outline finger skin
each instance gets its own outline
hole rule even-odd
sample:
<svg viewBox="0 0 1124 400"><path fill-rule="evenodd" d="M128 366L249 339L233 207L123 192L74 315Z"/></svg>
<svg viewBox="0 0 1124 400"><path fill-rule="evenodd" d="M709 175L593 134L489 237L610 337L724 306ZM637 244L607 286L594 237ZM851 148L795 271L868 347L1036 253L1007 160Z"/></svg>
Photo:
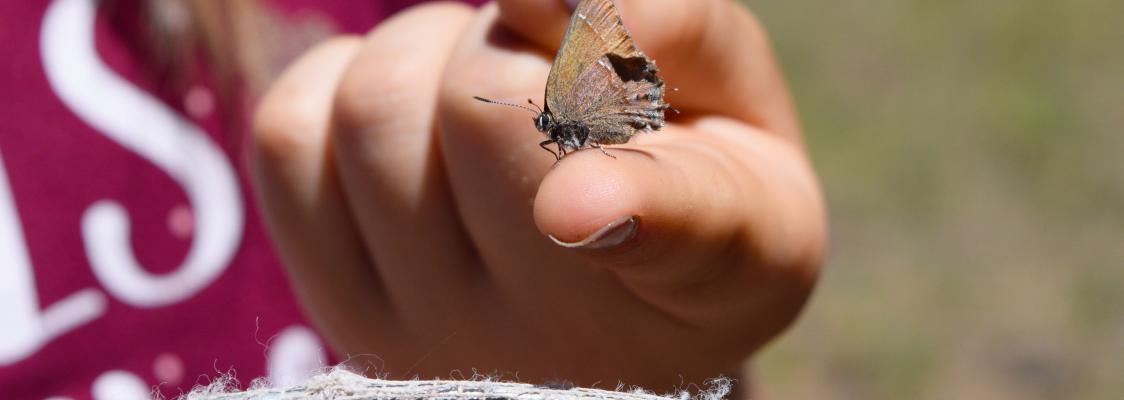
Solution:
<svg viewBox="0 0 1124 400"><path fill-rule="evenodd" d="M467 100L476 95L508 100L529 97L542 90L547 74L547 56L511 37L511 31L483 20L469 28L448 69L440 99L442 143L452 185L470 233L474 236L501 292L513 299L537 298L540 302L565 304L556 312L544 312L542 304L532 304L525 317L548 314L553 318L534 323L548 327L570 320L618 333L662 322L659 335L643 335L624 347L635 351L633 360L645 360L644 367L621 363L658 377L664 366L642 353L673 337L690 337L692 350L663 355L679 361L705 354L707 367L731 368L789 324L807 296L818 267L820 222L792 235L773 234L781 222L805 222L788 216L759 222L749 216L768 214L778 199L790 198L788 185L774 187L791 176L800 182L793 187L817 187L811 175L786 171L794 165L805 166L802 151L790 141L737 120L725 125L698 119L688 124L676 123L658 132L636 136L630 144L608 148L616 160L591 149L573 154L554 167L552 156L536 146L544 137L533 129L530 112ZM543 232L567 240L580 239L608 221L617 219L621 213L638 213L642 223L634 241L608 251L587 252L544 247ZM757 152L772 152L772 147L736 142L762 140L783 144L779 163L764 165ZM818 191L812 190L810 198L791 207L808 211L812 223L819 220ZM791 238L792 254L756 247ZM600 346L617 336L583 339ZM604 315L629 315L629 321L605 319ZM525 226L536 223L540 233L528 232ZM571 289L581 287L584 296L573 296ZM487 7L482 12L485 18L495 10Z"/></svg>
<svg viewBox="0 0 1124 400"><path fill-rule="evenodd" d="M516 29L500 22L496 6L485 6L463 32L444 70L437 96L437 143L455 208L488 276L487 289L474 296L457 295L469 308L418 307L429 320L463 319L461 328L387 317L397 307L378 273L388 265L348 264L355 258L380 256L362 253L365 243L351 218L369 218L346 212L377 193L398 197L397 203L368 217L406 210L432 176L416 172L429 167L422 152L396 160L382 140L400 140L424 150L425 144L413 141L423 119L395 118L389 106L366 115L358 83L334 92L345 67L304 68L299 61L290 85L280 84L268 110L259 112L260 192L275 231L280 231L278 244L305 301L333 346L347 353L375 353L387 360L386 371L400 378L412 372L441 377L453 369L518 371L522 380L537 381L564 376L582 386L619 380L660 390L678 382L697 382L720 374L735 375L744 359L790 323L806 299L820 262L824 227L818 187L798 144L760 114L726 92L707 93L716 99L736 102L728 108L709 108L726 102L698 97L693 114L658 132L639 136L627 145L610 148L616 160L589 149L572 155L553 167L554 158L536 146L544 137L534 129L528 112L472 101L472 95L508 100L541 96L552 54L520 40ZM559 248L542 234L577 240L619 214L637 214L642 220L637 236L619 248L593 252ZM675 66L676 55L652 45L668 75L698 82L693 91L714 88L720 81L752 92L754 84L705 74L723 71ZM339 103L335 111L302 112L300 98L316 104ZM726 63L702 47L691 63ZM334 164L332 154L354 158L348 173ZM325 138L328 115L339 116L333 136ZM746 33L729 25L718 25L728 36ZM335 140L353 141L354 146L330 150ZM406 128L363 131L365 124ZM756 91L754 101L769 101L768 92ZM362 189L364 172L377 179ZM337 185L347 179L351 198ZM314 266L329 269L324 278ZM767 74L745 73L766 80Z"/></svg>
<svg viewBox="0 0 1124 400"><path fill-rule="evenodd" d="M821 261L825 227L820 196L813 176L792 144L761 133L737 132L748 129L733 122L717 127L732 137L756 140L716 139L694 124L672 126L637 145L609 148L612 159L595 150L579 152L566 158L544 180L536 198L535 217L538 227L545 233L573 243L623 216L636 216L640 225L634 238L613 249L579 251L599 265L617 272L627 286L644 300L676 316L702 326L718 326L760 300L735 295L759 282L761 274L770 274L795 286L792 296L806 297L814 282ZM788 320L779 320L777 330Z"/></svg>
<svg viewBox="0 0 1124 400"><path fill-rule="evenodd" d="M530 112L478 102L472 96L518 99L541 93L550 64L541 53L524 45L495 24L496 8L485 6L464 35L447 68L439 99L439 135L453 193L466 225L491 275L496 295L505 300L507 316L521 323L519 335L503 336L512 347L524 349L504 368L518 368L522 377L563 376L587 384L606 379L660 387L684 378L689 381L736 371L744 355L741 349L754 344L745 344L740 333L722 332L724 350L716 351L717 341L697 341L698 328L683 322L641 299L624 285L615 272L590 262L584 255L557 246L538 231L533 216L540 181L553 167L554 157L537 146L544 136L534 129ZM699 366L687 372L681 365ZM598 363L586 362L595 355ZM668 349L667 343L680 344Z"/></svg>
<svg viewBox="0 0 1124 400"><path fill-rule="evenodd" d="M640 49L655 60L668 87L668 103L688 113L720 113L755 125L770 133L781 135L789 140L800 142L799 125L786 87L764 30L750 12L737 2L729 0L615 0L624 22ZM496 0L501 10L500 19L504 26L552 53L558 48L569 20L569 11L562 0Z"/></svg>
<svg viewBox="0 0 1124 400"><path fill-rule="evenodd" d="M577 242L606 224L631 215L640 221L635 239L617 248L584 252L591 261L617 272L626 286L644 300L684 320L713 328L724 327L752 333L751 341L766 340L792 322L814 285L825 248L826 220L816 178L804 156L796 116L763 30L749 12L734 2L723 0L660 1L658 5L640 0L616 0L624 20L641 49L656 60L668 84L681 90L668 93L672 104L687 111L687 117L661 131L636 137L627 145L610 148L615 160L591 150L568 157L546 176L536 196L535 221L542 233ZM561 1L498 1L501 25L553 52L569 19ZM724 115L730 118L692 118L708 114Z"/></svg>
<svg viewBox="0 0 1124 400"><path fill-rule="evenodd" d="M383 324L387 312L384 292L379 278L368 264L363 245L346 209L346 202L337 181L329 152L327 131L332 97L339 78L360 45L360 40L353 37L331 39L309 51L287 69L261 101L255 114L253 126L254 138L253 159L256 195L278 252L283 260L291 282L308 313L334 347L343 348L366 339L353 333L369 331Z"/></svg>
<svg viewBox="0 0 1124 400"><path fill-rule="evenodd" d="M631 215L639 217L640 227L634 240L610 251L581 252L585 259L617 273L631 292L663 311L695 324L712 325L745 319L747 304L708 300L738 293L756 282L754 277L765 273L792 286L791 294L779 298L778 302L807 297L821 264L826 227L819 187L798 143L738 120L705 117L672 124L663 130L635 136L629 144L608 148L615 160L593 149L576 153L549 170L551 156L536 147L542 136L536 133L523 110L466 102L462 99L482 93L504 99L518 99L541 89L548 69L535 60L534 50L509 46L501 30L492 30L482 43L465 43L462 56L454 56L458 69L447 80L443 102L447 124L461 128L445 139L446 151L459 200L474 202L461 206L484 219L470 222L481 236L502 236L502 232L487 232L500 219L522 218L524 199L534 199L533 219L540 232L568 241L579 241L608 223ZM701 295L716 283L739 282L715 296L684 296L686 287ZM538 245L526 242L526 232L510 239L519 249ZM782 319L768 330L775 332L796 314L780 312ZM544 176L534 195L528 194L527 181L533 182ZM525 177L515 183L502 179L509 176ZM522 274L499 272L500 278ZM561 255L550 258L575 262Z"/></svg>
<svg viewBox="0 0 1124 400"><path fill-rule="evenodd" d="M480 266L470 240L465 234L449 190L442 160L434 138L434 120L438 87L445 65L460 32L474 14L470 7L454 3L437 3L411 8L382 23L370 33L345 74L335 98L333 126L333 147L338 160L337 164L352 211L362 231L367 248L371 250L398 315L416 325L433 325L425 331L446 332L459 323L448 318L431 318L432 310L464 309L477 298L487 275ZM464 316L468 313L449 313L454 316Z"/></svg>

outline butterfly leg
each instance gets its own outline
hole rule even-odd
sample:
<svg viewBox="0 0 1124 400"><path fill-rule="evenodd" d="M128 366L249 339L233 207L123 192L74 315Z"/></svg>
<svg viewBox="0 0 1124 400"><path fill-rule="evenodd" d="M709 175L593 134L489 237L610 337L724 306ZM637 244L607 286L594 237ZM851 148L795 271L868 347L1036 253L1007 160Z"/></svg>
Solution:
<svg viewBox="0 0 1124 400"><path fill-rule="evenodd" d="M547 140L540 143L539 146L545 150L549 152L556 157L556 162L560 160L561 159L561 155L550 149L546 146L552 143L557 143L553 140Z"/></svg>
<svg viewBox="0 0 1124 400"><path fill-rule="evenodd" d="M606 151L602 145L598 144L591 144L592 147L596 148L602 152L602 153L611 158L615 159L618 158L614 156Z"/></svg>

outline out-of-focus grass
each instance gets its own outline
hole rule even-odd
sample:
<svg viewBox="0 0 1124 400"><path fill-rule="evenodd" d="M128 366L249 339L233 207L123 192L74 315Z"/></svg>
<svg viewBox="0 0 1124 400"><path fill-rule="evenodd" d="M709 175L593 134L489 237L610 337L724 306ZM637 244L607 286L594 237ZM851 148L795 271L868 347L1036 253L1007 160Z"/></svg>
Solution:
<svg viewBox="0 0 1124 400"><path fill-rule="evenodd" d="M766 396L776 399L1107 399L1124 395L1124 2L1100 0L1002 0L972 1L874 0L858 2L752 1L747 2L768 28L799 105L813 158L824 184L832 218L832 250L820 288L794 330L763 351L756 365Z"/></svg>

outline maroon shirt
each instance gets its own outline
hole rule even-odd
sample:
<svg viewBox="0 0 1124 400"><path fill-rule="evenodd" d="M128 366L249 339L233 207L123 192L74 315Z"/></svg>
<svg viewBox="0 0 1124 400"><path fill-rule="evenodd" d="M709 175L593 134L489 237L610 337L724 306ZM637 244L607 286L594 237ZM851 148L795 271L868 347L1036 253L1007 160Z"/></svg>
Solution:
<svg viewBox="0 0 1124 400"><path fill-rule="evenodd" d="M213 82L204 67L191 77L184 94L172 97L144 78L130 29L100 14L96 0L0 1L0 55L0 193L0 399L43 399L56 396L73 399L125 400L148 397L154 386L163 396L175 396L222 373L234 372L243 385L261 375L289 384L330 361L328 352L297 307L252 200L245 159L244 116L221 112ZM339 32L365 32L386 16L419 1L281 0L268 2L280 15L295 18L319 15Z"/></svg>

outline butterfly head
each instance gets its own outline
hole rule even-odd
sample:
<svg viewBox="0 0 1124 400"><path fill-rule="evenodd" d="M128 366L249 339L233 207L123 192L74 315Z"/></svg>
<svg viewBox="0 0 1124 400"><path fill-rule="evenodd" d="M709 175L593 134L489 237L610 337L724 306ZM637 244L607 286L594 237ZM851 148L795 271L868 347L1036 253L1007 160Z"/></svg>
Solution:
<svg viewBox="0 0 1124 400"><path fill-rule="evenodd" d="M556 125L552 114L548 112L542 112L537 115L534 119L534 123L537 130L541 132L549 134L552 129Z"/></svg>
<svg viewBox="0 0 1124 400"><path fill-rule="evenodd" d="M567 120L558 120L549 109L545 110L537 107L531 100L527 102L538 109L533 109L522 105L491 100L480 97L474 95L475 99L483 102L521 108L532 112L536 114L533 121L537 130L547 135L549 140L539 145L558 143L563 156L567 150L575 150L585 147L590 136L590 128L584 124Z"/></svg>

